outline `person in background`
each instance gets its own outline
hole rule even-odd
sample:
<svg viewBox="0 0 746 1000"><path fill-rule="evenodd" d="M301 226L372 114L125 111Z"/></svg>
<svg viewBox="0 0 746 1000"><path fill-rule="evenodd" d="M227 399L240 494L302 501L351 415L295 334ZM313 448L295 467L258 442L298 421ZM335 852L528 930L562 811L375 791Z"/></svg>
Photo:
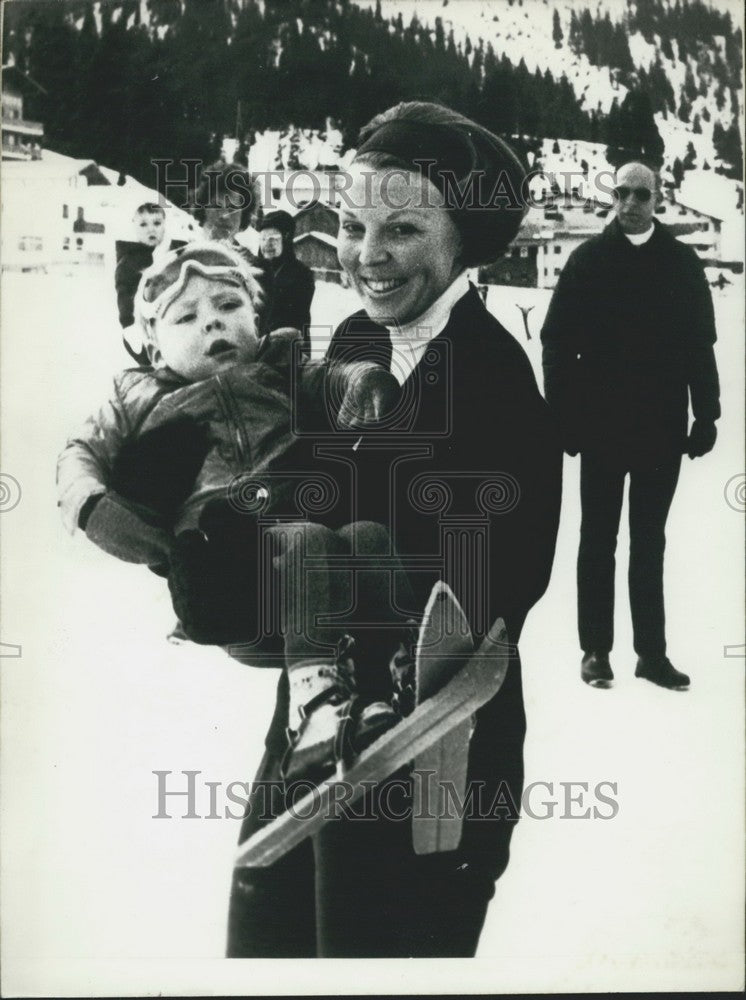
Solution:
<svg viewBox="0 0 746 1000"><path fill-rule="evenodd" d="M239 164L220 160L202 170L200 182L193 196L193 214L196 221L201 225L204 239L223 244L249 262L253 263L248 248L235 238L251 224L257 225L261 215L258 185L248 170Z"/></svg>
<svg viewBox="0 0 746 1000"><path fill-rule="evenodd" d="M556 286L542 331L545 390L569 455L580 453L582 518L577 569L579 638L582 651L581 679L590 686L606 688L614 682L609 656L613 643L615 553L625 480L628 475L630 535L629 590L637 665L635 674L667 689L686 689L691 679L674 667L666 655L663 574L666 523L684 452L692 459L707 454L715 443L720 412L718 375L713 348L716 337L713 307L704 269L694 250L675 239L671 231L653 217L661 191L658 173L645 163L631 162L619 168L614 189L615 217L603 233L584 242L571 254ZM689 401L694 420L687 435Z"/></svg>
<svg viewBox="0 0 746 1000"><path fill-rule="evenodd" d="M294 220L290 214L280 209L266 213L260 224L260 249L257 264L262 273L258 276L264 290L266 301L265 327L268 332L284 327L290 327L300 330L303 334L304 353L310 354L311 343L310 336L311 306L315 289L313 271L295 257L293 241L295 226Z"/></svg>
<svg viewBox="0 0 746 1000"><path fill-rule="evenodd" d="M154 202L146 202L137 207L132 220L138 240L128 241L120 240L115 243L116 256L115 285L119 318L122 329L123 345L138 365L148 365L148 352L142 341L139 327L135 325L134 312L134 299L142 273L153 264L154 254L164 241L165 233L165 212L162 206ZM184 245L183 241L171 241L169 249L174 249Z"/></svg>

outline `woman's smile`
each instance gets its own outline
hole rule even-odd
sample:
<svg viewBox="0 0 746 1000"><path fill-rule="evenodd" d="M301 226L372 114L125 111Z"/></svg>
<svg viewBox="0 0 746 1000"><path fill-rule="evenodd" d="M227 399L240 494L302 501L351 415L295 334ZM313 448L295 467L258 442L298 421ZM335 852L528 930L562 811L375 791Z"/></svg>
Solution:
<svg viewBox="0 0 746 1000"><path fill-rule="evenodd" d="M375 279L361 276L361 280L371 293L379 296L388 294L401 288L407 283L407 279L403 278Z"/></svg>
<svg viewBox="0 0 746 1000"><path fill-rule="evenodd" d="M423 314L445 291L461 271L461 246L458 231L443 202L441 193L420 173L362 168L353 166L351 170L350 206L342 209L338 248L339 258L371 319L386 324L408 325Z"/></svg>

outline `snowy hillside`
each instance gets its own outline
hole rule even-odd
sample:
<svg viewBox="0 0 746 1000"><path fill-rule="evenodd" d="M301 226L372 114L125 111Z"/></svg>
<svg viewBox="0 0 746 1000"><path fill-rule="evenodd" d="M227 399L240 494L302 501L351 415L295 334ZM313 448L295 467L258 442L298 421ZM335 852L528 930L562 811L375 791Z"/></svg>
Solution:
<svg viewBox="0 0 746 1000"><path fill-rule="evenodd" d="M545 0L499 0L458 0L442 3L437 0L380 0L383 17L393 18L401 14L405 24L415 15L422 24L433 26L436 18L441 18L446 32L453 30L456 41L464 45L468 35L472 43L491 43L497 56L506 55L516 66L522 59L530 72L549 70L556 79L566 75L585 111L599 110L607 115L615 99L620 105L627 93L627 87L619 81L619 72L606 66L593 65L585 54L576 55L566 43L571 15L587 7L600 14L608 12L613 22L619 23L629 8L628 0L600 0L596 3L575 1L554 4ZM697 116L701 134L672 114L656 113L655 120L665 144L666 163L670 168L675 158L684 159L689 141L693 143L700 167L707 161L711 167L718 161L711 137L716 122L729 127L734 116L729 103L719 110L714 99L715 85L712 75L692 57L686 62L663 55L659 44L649 44L639 31L628 33L628 44L635 68L649 70L655 58L659 59L671 84L678 106L683 92L688 64L704 92L694 98L691 109L691 123ZM729 12L735 23L743 27L743 11L740 5L722 0L713 7ZM564 40L559 48L553 40L554 10L558 12ZM359 6L375 7L377 0L356 0ZM741 117L743 112L743 93L741 89L739 99ZM703 78L707 83L706 89L701 86Z"/></svg>

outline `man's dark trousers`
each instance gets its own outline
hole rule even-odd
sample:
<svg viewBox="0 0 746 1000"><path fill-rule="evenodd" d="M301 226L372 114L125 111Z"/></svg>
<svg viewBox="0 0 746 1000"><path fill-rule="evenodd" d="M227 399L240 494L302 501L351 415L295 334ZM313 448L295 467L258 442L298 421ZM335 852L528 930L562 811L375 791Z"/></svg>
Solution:
<svg viewBox="0 0 746 1000"><path fill-rule="evenodd" d="M608 653L613 645L615 553L625 479L629 475L629 513L630 547L628 580L635 650L639 656L663 656L666 650L663 586L663 568L665 544L665 525L679 476L682 455L669 452L658 456L639 456L631 461L607 452L584 451L581 456L581 493L582 519L577 571L578 593L578 621L580 644L583 651Z"/></svg>

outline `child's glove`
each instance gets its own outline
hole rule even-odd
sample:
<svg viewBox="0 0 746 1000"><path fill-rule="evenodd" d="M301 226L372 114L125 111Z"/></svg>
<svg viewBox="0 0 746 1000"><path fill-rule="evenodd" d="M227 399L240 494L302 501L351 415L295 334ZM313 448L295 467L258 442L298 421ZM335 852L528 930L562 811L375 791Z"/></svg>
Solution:
<svg viewBox="0 0 746 1000"><path fill-rule="evenodd" d="M251 640L255 637L258 605L257 589L258 559L257 523L253 516L237 510L226 500L214 500L206 505L199 522L200 530L191 530L180 533L173 542L170 554L170 569L168 581L174 609L188 637L196 643L225 645L230 642Z"/></svg>
<svg viewBox="0 0 746 1000"><path fill-rule="evenodd" d="M717 431L714 421L694 420L686 445L686 450L690 459L701 457L711 451L716 441L717 435Z"/></svg>
<svg viewBox="0 0 746 1000"><path fill-rule="evenodd" d="M109 482L113 490L128 500L148 508L166 518L172 518L190 494L210 447L210 439L208 428L191 417L177 417L125 443L113 464Z"/></svg>
<svg viewBox="0 0 746 1000"><path fill-rule="evenodd" d="M126 501L113 490L90 498L82 508L79 518L79 526L85 531L88 538L104 551L124 561L152 565L163 564L168 558L172 537L152 511Z"/></svg>
<svg viewBox="0 0 746 1000"><path fill-rule="evenodd" d="M393 375L381 367L371 365L363 368L352 376L336 421L342 429L353 429L381 421L396 408L400 398L401 387Z"/></svg>

